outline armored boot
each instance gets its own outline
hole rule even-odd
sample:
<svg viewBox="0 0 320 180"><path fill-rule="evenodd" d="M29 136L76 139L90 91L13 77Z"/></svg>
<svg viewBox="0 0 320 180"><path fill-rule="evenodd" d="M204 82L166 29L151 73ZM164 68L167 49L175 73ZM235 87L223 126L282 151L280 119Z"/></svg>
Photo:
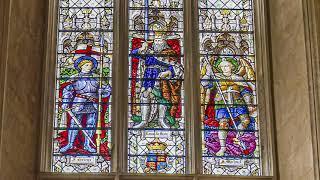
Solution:
<svg viewBox="0 0 320 180"><path fill-rule="evenodd" d="M150 94L151 98L150 96L151 102L150 109L150 113L149 117L148 122L152 122L156 117L157 115L157 111L158 109L154 95L152 93Z"/></svg>
<svg viewBox="0 0 320 180"><path fill-rule="evenodd" d="M226 149L226 143L227 131L222 131L224 130L220 131L219 130L218 135L220 143L220 148L221 146L220 150L215 154L218 156L224 156Z"/></svg>
<svg viewBox="0 0 320 180"><path fill-rule="evenodd" d="M84 146L84 150L85 150L91 153L95 153L96 151L96 149L91 147L90 143L91 145L91 143L89 138L93 137L93 135L95 131L94 130L91 130L87 131L87 133L89 137L86 136L85 139Z"/></svg>
<svg viewBox="0 0 320 180"><path fill-rule="evenodd" d="M69 130L68 133L68 144L60 149L60 152L63 153L64 153L73 147L73 144L76 137L78 133L78 130Z"/></svg>
<svg viewBox="0 0 320 180"><path fill-rule="evenodd" d="M159 122L161 127L163 128L167 128L169 129L170 127L171 126L166 123L166 119L165 119L166 117L165 115L167 108L168 107L164 105L160 105L159 112Z"/></svg>
<svg viewBox="0 0 320 180"><path fill-rule="evenodd" d="M149 97L145 97L143 94L141 97L142 106L141 104L141 115L142 121L138 124L133 126L133 128L142 128L146 126L149 118L150 116L150 105L147 103L150 103L150 99Z"/></svg>
<svg viewBox="0 0 320 180"><path fill-rule="evenodd" d="M87 126L88 130L86 130L87 136L85 136L84 149L85 150L91 153L96 153L96 149L91 147L96 145L91 141L93 136L94 136L96 125L97 114L95 113L91 113L87 115Z"/></svg>

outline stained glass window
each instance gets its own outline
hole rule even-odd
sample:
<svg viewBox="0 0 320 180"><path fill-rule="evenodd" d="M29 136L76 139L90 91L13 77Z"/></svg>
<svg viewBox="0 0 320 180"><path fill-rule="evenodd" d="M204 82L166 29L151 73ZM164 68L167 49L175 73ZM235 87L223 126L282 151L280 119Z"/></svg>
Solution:
<svg viewBox="0 0 320 180"><path fill-rule="evenodd" d="M111 112L111 83L113 40L113 4L112 0L59 0L58 18L56 75L55 111L52 159L52 172L110 172Z"/></svg>
<svg viewBox="0 0 320 180"><path fill-rule="evenodd" d="M202 137L203 142L202 147L203 174L228 175L261 175L259 129L256 89L256 78L254 42L253 5L252 0L198 0L199 14L201 81L201 95Z"/></svg>
<svg viewBox="0 0 320 180"><path fill-rule="evenodd" d="M200 0L193 2L178 0L131 0L115 3L119 13L128 6L128 16L118 17L119 24L113 22L114 0L59 0L58 7L55 90L55 105L51 161L52 172L91 173L111 172L111 105L112 59L121 62L121 56L113 56L113 42L119 46L116 54L128 52L128 66L122 67L128 69L128 76L117 76L121 80L129 78L127 94L120 92L117 100L128 100L128 107L113 106L115 112L128 112L128 123L118 123L113 126L115 134L120 134L119 129L127 128L128 133L124 133L127 139L126 169L121 162L114 166L117 172L163 174L185 174L202 168L202 174L223 175L257 176L262 174L261 161L261 149L257 91L255 43L254 36L254 10L253 0ZM186 104L192 112L191 118L199 109L201 113L201 147L189 147L187 143L195 144L199 141L189 134L190 139L186 139L186 125L184 96L193 99L200 89L201 106ZM184 36L191 41L195 37L190 33L184 34L184 24L190 29L199 28L199 51L195 52L191 49L197 45L192 45L185 64L184 49ZM200 84L196 81L186 79L189 85L195 85L195 92L184 90L184 64L188 66L186 73L192 73L194 67L200 60ZM122 38L113 39L113 24L117 24L119 30L129 30L129 48L122 49L123 42L119 42ZM183 23L190 20L192 11L198 11L198 22ZM192 154L201 149L201 156L186 156L188 147ZM123 149L119 149L115 157L122 158ZM124 141L116 138L113 143L119 148L118 144ZM199 121L199 118L187 119L189 123ZM199 162L192 167L187 167L187 161L194 163ZM121 63L116 63L112 66L120 69ZM194 4L198 4L198 9L190 9ZM188 58L199 54L199 59ZM188 126L189 132L194 133L190 128L197 128ZM114 82L117 88L119 82ZM120 27L127 23L126 27ZM202 164L198 160L202 159Z"/></svg>
<svg viewBox="0 0 320 180"><path fill-rule="evenodd" d="M178 174L185 173L185 123L184 118L183 97L184 93L183 86L184 71L183 46L183 0L129 0L129 39L130 43L129 54L129 95L128 154L128 171L131 173L157 173Z"/></svg>

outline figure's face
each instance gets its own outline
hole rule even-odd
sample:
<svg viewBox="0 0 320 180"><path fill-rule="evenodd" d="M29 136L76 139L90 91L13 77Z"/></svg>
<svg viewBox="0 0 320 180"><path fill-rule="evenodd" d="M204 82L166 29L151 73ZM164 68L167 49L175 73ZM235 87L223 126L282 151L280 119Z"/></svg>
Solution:
<svg viewBox="0 0 320 180"><path fill-rule="evenodd" d="M154 44L162 44L163 42L164 41L160 38L155 38L154 40Z"/></svg>
<svg viewBox="0 0 320 180"><path fill-rule="evenodd" d="M233 66L230 62L226 61L223 61L219 66L224 74L231 74L232 72Z"/></svg>
<svg viewBox="0 0 320 180"><path fill-rule="evenodd" d="M87 62L89 63L85 63L81 68L81 72L85 73L89 73L92 69L93 67L93 63L91 62Z"/></svg>
<svg viewBox="0 0 320 180"><path fill-rule="evenodd" d="M165 45L165 41L161 38L155 38L153 44L153 49L154 51L159 53L160 52L164 49Z"/></svg>

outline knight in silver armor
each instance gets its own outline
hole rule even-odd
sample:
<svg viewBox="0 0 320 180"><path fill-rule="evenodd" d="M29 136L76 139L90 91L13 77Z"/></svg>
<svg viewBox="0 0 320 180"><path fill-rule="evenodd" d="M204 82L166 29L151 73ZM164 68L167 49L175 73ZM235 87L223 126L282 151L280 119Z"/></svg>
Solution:
<svg viewBox="0 0 320 180"><path fill-rule="evenodd" d="M111 94L111 86L108 84L102 84L100 90L100 82L98 76L95 76L93 71L97 69L98 63L96 59L90 56L82 56L75 61L74 66L79 73L76 77L72 78L68 85L63 89L62 101L63 103L62 108L65 112L68 109L70 109L80 123L85 117L86 119L85 124L83 128L87 135L84 138L83 149L91 153L95 153L96 149L91 147L90 142L94 135L98 118L98 114L99 96L103 98L109 97ZM75 119L70 119L70 125L68 131L68 144L60 149L60 152L65 152L73 148L74 142L80 128Z"/></svg>

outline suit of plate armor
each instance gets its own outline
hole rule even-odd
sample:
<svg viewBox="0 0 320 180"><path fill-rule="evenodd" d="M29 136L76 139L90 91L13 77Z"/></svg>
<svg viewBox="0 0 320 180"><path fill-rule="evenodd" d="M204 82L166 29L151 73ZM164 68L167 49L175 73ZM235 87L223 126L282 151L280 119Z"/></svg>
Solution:
<svg viewBox="0 0 320 180"><path fill-rule="evenodd" d="M62 109L66 109L70 107L73 113L80 122L80 124L85 115L86 118L85 127L88 136L89 137L85 136L84 149L92 153L97 151L90 146L90 142L89 138L92 138L95 132L97 122L98 108L98 104L99 94L103 97L108 97L111 93L111 89L110 85L102 85L101 91L99 88L99 79L93 77L92 73L83 74L85 73L80 73L77 79L63 89L63 102ZM73 144L78 133L78 126L75 120L71 119L70 126L72 130L68 130L68 144L64 147L60 149L60 152L65 152L73 147Z"/></svg>

